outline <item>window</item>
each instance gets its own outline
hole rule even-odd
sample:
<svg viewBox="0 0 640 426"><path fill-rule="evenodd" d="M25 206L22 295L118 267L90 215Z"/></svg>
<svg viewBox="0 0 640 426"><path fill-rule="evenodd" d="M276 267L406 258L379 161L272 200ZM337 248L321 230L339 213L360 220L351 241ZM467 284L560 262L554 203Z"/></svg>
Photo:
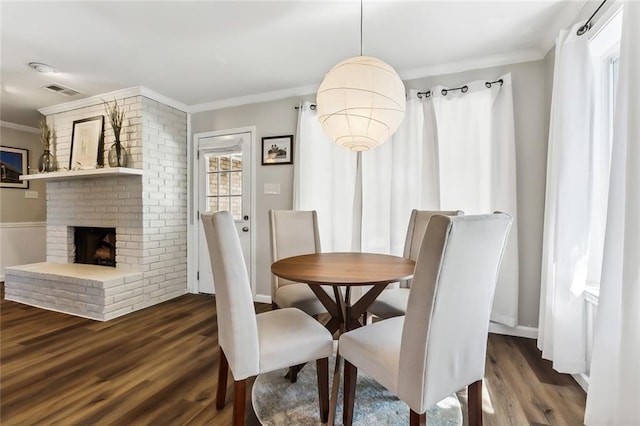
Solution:
<svg viewBox="0 0 640 426"><path fill-rule="evenodd" d="M590 238L590 252L587 276L587 287L596 294L599 287L603 255L609 182L611 150L616 91L617 85L620 42L622 22L622 9L617 9L613 14L598 30L591 34L590 47L593 63L595 80L594 125L593 179L592 220Z"/></svg>
<svg viewBox="0 0 640 426"><path fill-rule="evenodd" d="M230 211L235 221L242 219L242 153L235 153L233 154L206 154L207 176L206 197L207 195L207 212Z"/></svg>

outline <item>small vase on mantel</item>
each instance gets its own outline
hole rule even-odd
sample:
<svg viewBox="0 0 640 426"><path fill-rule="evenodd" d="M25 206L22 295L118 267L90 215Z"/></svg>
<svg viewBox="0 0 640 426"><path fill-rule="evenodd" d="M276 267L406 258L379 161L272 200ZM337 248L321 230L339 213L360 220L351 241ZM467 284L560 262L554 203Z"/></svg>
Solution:
<svg viewBox="0 0 640 426"><path fill-rule="evenodd" d="M38 171L41 173L52 172L57 170L56 158L50 151L49 149L45 149L42 155L40 156L38 164Z"/></svg>
<svg viewBox="0 0 640 426"><path fill-rule="evenodd" d="M128 159L128 154L126 150L122 144L117 140L110 148L108 154L108 161L109 167L127 167Z"/></svg>
<svg viewBox="0 0 640 426"><path fill-rule="evenodd" d="M110 104L103 100L105 106L105 110L108 116L114 135L115 141L109 150L108 157L108 162L110 167L127 167L128 159L128 154L126 150L122 145L120 141L120 135L124 120L124 111L114 98L113 105Z"/></svg>
<svg viewBox="0 0 640 426"><path fill-rule="evenodd" d="M51 153L50 149L51 143L51 138L53 137L53 133L51 129L45 121L41 121L39 125L41 133L41 144L42 142L44 153L39 157L38 166L38 172L43 173L57 171L57 164L55 156Z"/></svg>

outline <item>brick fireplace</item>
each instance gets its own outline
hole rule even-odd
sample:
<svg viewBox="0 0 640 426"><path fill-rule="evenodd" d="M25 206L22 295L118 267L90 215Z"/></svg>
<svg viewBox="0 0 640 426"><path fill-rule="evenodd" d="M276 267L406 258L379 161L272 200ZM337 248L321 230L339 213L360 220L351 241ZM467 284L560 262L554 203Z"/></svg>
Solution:
<svg viewBox="0 0 640 426"><path fill-rule="evenodd" d="M118 93L117 101L125 107L125 125L122 132L122 140L130 155L129 168L141 170L139 174L112 174L75 178L64 178L47 181L47 262L8 268L5 273L6 299L95 319L106 320L165 301L186 293L187 175L187 142L186 113L144 95L139 89L129 89ZM75 228L113 228L117 240L115 247L116 267L76 263ZM104 114L102 102L98 99L95 105L77 108L72 105L47 115L47 122L57 134L56 155L61 167L68 164L73 121ZM110 126L105 119L105 152L109 149L114 137ZM114 99L112 93L97 98Z"/></svg>

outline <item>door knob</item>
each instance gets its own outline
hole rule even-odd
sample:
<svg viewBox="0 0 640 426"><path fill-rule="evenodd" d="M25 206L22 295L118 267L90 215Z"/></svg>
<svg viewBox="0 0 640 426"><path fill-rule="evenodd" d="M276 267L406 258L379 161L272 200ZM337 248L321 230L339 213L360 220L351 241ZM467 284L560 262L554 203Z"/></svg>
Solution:
<svg viewBox="0 0 640 426"><path fill-rule="evenodd" d="M248 232L249 231L249 227L246 226L242 228L243 233L244 232Z"/></svg>

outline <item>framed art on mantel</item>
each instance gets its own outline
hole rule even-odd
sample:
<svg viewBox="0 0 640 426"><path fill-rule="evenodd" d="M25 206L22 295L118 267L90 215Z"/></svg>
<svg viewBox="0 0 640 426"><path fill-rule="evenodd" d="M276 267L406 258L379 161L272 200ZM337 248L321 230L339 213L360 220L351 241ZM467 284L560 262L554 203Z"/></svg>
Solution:
<svg viewBox="0 0 640 426"><path fill-rule="evenodd" d="M262 137L262 165L293 164L293 135L289 135L285 136Z"/></svg>
<svg viewBox="0 0 640 426"><path fill-rule="evenodd" d="M28 174L28 150L26 149L9 147L5 146L0 146L0 188L8 188L29 189L29 180L20 180L18 176Z"/></svg>
<svg viewBox="0 0 640 426"><path fill-rule="evenodd" d="M99 158L102 153L103 147L103 136L104 116L98 116L74 121L73 124L69 170L95 169L99 162Z"/></svg>

